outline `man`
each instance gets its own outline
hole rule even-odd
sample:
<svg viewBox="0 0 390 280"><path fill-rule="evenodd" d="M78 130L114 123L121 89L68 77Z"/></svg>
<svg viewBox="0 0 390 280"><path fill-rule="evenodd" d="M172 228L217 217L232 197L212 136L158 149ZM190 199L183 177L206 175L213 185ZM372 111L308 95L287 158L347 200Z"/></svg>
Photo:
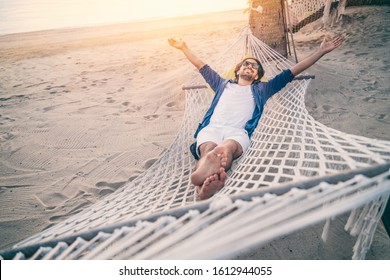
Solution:
<svg viewBox="0 0 390 280"><path fill-rule="evenodd" d="M250 138L258 123L266 102L271 96L279 91L299 74L314 64L323 56L341 45L344 39L338 38L331 41L323 41L319 49L291 68L283 71L268 82L260 82L264 72L260 62L254 58L246 58L236 66L235 71L236 81L224 79L201 60L190 50L184 41L172 39L167 40L170 45L182 51L189 61L198 69L205 80L216 93L209 109L206 113L195 134L196 142L191 147L191 151L198 161L191 176L191 181L197 188L199 199L208 199L223 187L227 178L226 172L230 169L232 162L243 154L250 144Z"/></svg>

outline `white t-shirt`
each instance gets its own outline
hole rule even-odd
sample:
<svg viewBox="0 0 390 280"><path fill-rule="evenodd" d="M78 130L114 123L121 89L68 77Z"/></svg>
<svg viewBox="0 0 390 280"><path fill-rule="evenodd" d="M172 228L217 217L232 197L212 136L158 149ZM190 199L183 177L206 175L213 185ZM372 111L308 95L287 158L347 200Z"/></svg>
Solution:
<svg viewBox="0 0 390 280"><path fill-rule="evenodd" d="M210 120L210 124L221 126L225 126L239 128L244 128L247 121L251 119L255 108L255 104L253 96L250 85L246 86L241 86L237 84L233 83L228 83L223 92L216 107L215 106L214 112Z"/></svg>

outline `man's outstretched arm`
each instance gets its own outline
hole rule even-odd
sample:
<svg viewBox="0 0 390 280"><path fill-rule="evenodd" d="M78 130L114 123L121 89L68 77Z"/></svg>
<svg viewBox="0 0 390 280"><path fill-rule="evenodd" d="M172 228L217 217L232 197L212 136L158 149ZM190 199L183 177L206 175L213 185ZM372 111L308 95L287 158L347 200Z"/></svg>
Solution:
<svg viewBox="0 0 390 280"><path fill-rule="evenodd" d="M202 68L205 64L205 63L196 56L188 47L185 42L180 40L176 40L172 38L171 38L167 40L169 44L177 49L181 50L187 58L198 70Z"/></svg>
<svg viewBox="0 0 390 280"><path fill-rule="evenodd" d="M330 41L325 41L325 38L324 40L320 46L320 48L304 59L300 62L295 65L290 69L293 75L296 76L317 62L321 57L337 48L338 47L343 43L344 39L338 37Z"/></svg>

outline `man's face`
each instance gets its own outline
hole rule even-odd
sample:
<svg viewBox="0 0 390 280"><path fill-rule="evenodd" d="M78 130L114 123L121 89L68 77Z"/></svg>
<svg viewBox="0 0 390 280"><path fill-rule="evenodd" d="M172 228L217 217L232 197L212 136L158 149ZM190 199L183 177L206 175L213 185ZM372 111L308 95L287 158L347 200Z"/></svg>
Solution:
<svg viewBox="0 0 390 280"><path fill-rule="evenodd" d="M247 81L253 81L257 79L258 77L258 69L259 65L258 64L255 60L251 59L246 59L248 60L245 60L237 73L239 77L240 78Z"/></svg>

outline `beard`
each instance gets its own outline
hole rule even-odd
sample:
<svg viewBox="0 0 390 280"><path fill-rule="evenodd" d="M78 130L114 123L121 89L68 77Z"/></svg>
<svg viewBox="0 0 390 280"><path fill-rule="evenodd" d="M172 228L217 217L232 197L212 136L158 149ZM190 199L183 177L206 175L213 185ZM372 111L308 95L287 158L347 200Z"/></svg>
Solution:
<svg viewBox="0 0 390 280"><path fill-rule="evenodd" d="M240 78L246 81L254 81L255 79L255 78L252 74L246 73L239 73L239 78Z"/></svg>

